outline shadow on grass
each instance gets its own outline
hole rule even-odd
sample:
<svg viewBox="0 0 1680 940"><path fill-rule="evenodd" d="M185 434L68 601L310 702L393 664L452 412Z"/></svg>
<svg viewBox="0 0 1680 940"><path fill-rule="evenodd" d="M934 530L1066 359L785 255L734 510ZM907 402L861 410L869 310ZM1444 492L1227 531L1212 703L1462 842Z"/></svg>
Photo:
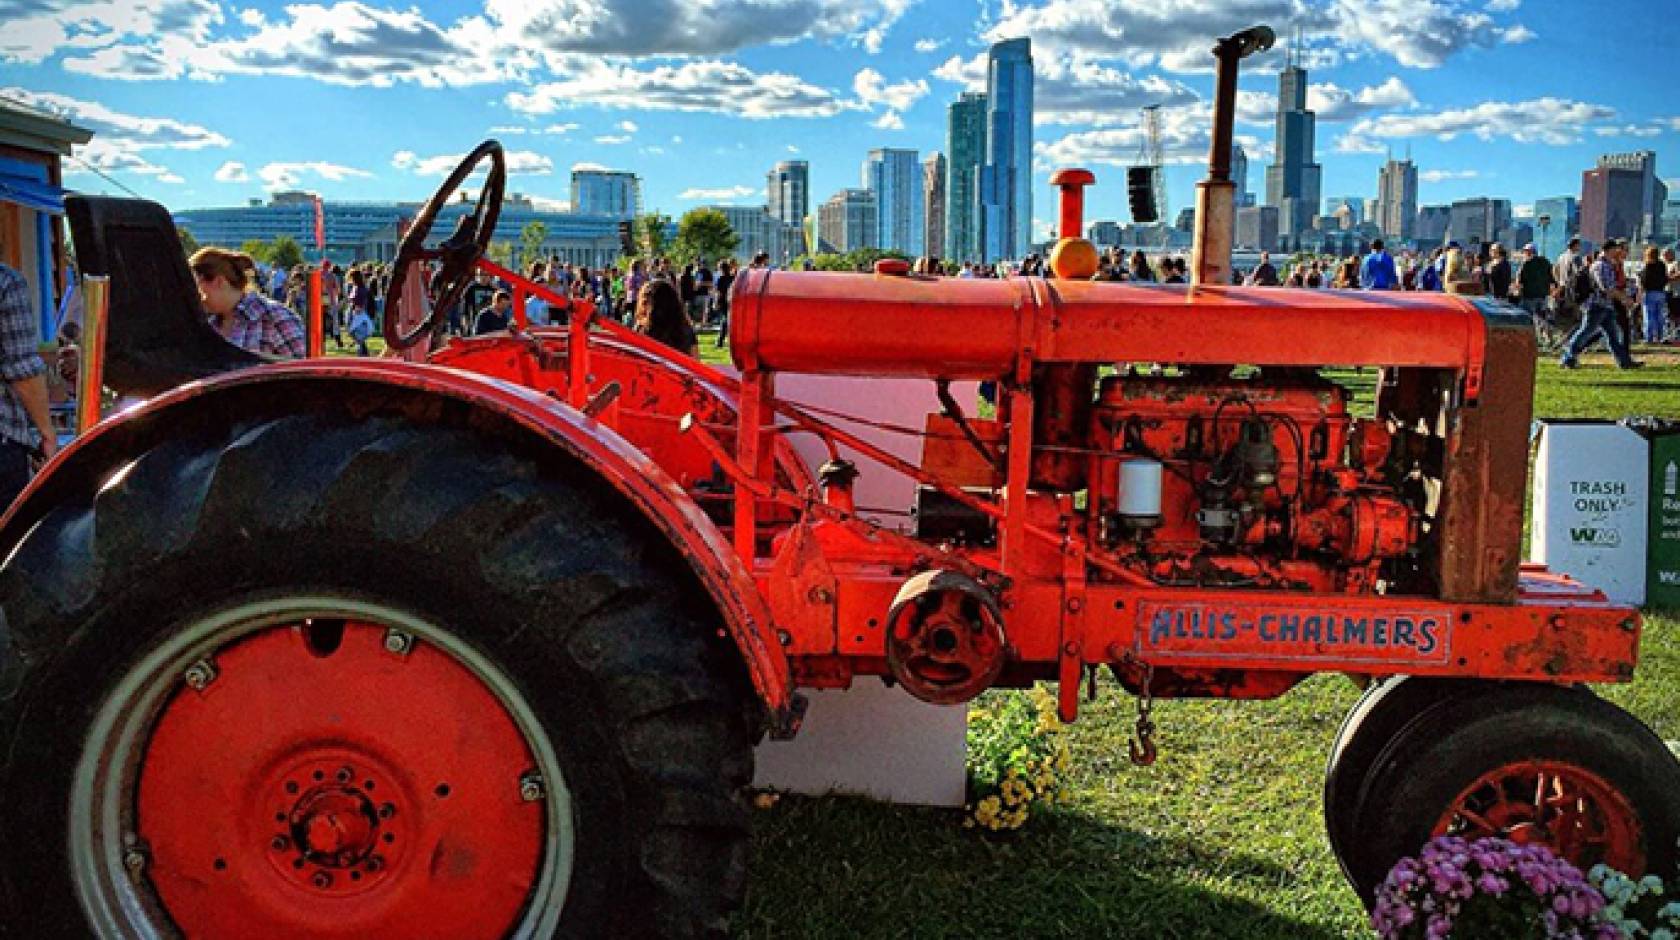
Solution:
<svg viewBox="0 0 1680 940"><path fill-rule="evenodd" d="M774 809L755 813L751 889L734 934L746 938L906 937L921 938L1288 938L1292 940L1327 940L1344 934L1276 912L1242 895L1264 897L1289 890L1298 876L1287 868L1224 848L1163 839L1064 809L1034 821L1023 834L984 835L961 828L956 811L892 807L857 799L784 797Z"/></svg>

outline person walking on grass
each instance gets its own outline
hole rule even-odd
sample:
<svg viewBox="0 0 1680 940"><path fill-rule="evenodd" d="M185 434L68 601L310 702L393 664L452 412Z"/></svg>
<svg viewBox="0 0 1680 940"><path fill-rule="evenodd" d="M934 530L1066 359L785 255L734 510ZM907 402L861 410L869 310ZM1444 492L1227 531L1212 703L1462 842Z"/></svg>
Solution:
<svg viewBox="0 0 1680 940"><path fill-rule="evenodd" d="M1659 249L1655 246L1648 246L1644 253L1644 260L1638 281L1641 304L1644 312L1643 335L1644 341L1649 344L1660 343L1664 340L1667 304L1668 268L1660 259Z"/></svg>
<svg viewBox="0 0 1680 940"><path fill-rule="evenodd" d="M1626 258L1626 243L1616 238L1606 242L1600 256L1587 271L1587 280L1573 289L1578 298L1583 294L1581 321L1564 348L1560 364L1565 369L1578 368L1578 355L1602 335L1618 366L1624 369L1641 367L1642 363L1631 359L1626 338L1616 322L1616 304L1629 305L1630 301L1623 289L1621 270ZM1578 267L1574 276L1580 282L1581 277Z"/></svg>
<svg viewBox="0 0 1680 940"><path fill-rule="evenodd" d="M1384 242L1380 239L1374 239L1371 244L1371 251L1366 257L1360 269L1358 286L1365 290L1396 290L1400 285L1393 257L1385 249Z"/></svg>
<svg viewBox="0 0 1680 940"><path fill-rule="evenodd" d="M1548 312L1548 302L1552 292L1552 269L1549 261L1538 253L1534 244L1529 242L1522 250L1523 259L1512 287L1512 295L1516 301L1531 317L1542 348L1551 349L1559 339Z"/></svg>

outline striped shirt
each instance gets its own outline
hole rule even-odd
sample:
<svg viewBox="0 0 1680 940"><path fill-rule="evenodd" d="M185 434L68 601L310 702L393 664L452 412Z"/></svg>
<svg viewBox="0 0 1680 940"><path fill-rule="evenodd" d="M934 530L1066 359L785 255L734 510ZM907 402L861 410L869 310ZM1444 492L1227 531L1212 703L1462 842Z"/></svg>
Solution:
<svg viewBox="0 0 1680 940"><path fill-rule="evenodd" d="M39 353L37 327L28 297L28 285L20 273L0 263L0 379L5 380L0 385L0 438L30 448L37 446L39 439L37 431L22 402L12 387L12 383L44 374L47 366Z"/></svg>

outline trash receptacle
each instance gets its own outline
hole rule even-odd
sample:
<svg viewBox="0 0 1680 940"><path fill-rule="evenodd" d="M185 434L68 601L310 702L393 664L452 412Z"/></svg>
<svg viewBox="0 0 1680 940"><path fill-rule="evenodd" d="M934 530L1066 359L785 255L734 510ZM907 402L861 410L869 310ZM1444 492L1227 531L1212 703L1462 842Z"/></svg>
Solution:
<svg viewBox="0 0 1680 940"><path fill-rule="evenodd" d="M1650 491L1647 603L1656 606L1680 608L1680 423L1651 434Z"/></svg>
<svg viewBox="0 0 1680 940"><path fill-rule="evenodd" d="M1641 606L1645 602L1647 559L1649 447L1646 437L1627 427L1604 421L1542 421L1539 448L1535 463L1533 499L1532 558L1603 592L1614 602Z"/></svg>

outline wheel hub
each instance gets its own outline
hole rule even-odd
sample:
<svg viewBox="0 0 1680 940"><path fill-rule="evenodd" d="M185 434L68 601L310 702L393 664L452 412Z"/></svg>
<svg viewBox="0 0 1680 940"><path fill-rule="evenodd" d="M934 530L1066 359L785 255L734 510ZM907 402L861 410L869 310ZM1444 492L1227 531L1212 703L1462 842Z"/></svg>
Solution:
<svg viewBox="0 0 1680 940"><path fill-rule="evenodd" d="M1517 843L1543 845L1585 870L1600 862L1629 873L1644 870L1645 858L1642 833L1638 818L1627 798L1605 779L1583 768L1561 762L1539 761L1508 765L1486 772L1462 792L1436 824L1435 835L1452 834L1467 838L1502 837Z"/></svg>
<svg viewBox="0 0 1680 940"><path fill-rule="evenodd" d="M188 936L502 936L519 918L538 879L546 827L544 790L532 787L535 759L511 717L480 679L449 654L371 623L291 624L259 630L207 655L180 684L156 721L138 776L137 839L151 855L144 873L175 924Z"/></svg>

